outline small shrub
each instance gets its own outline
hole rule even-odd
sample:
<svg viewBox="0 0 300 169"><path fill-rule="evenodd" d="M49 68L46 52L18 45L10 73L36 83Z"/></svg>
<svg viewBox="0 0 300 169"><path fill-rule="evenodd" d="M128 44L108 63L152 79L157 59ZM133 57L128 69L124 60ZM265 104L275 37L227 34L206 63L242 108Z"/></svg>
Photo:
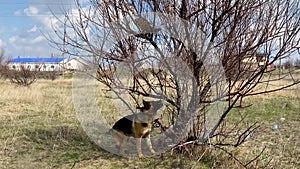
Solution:
<svg viewBox="0 0 300 169"><path fill-rule="evenodd" d="M48 72L42 71L40 71L36 73L36 78L41 79L47 79L54 80L58 78L61 72L55 71L46 71Z"/></svg>
<svg viewBox="0 0 300 169"><path fill-rule="evenodd" d="M36 82L37 78L36 77L36 71L31 71L27 69L23 66L22 67L21 65L20 70L6 70L5 73L5 77L9 79L11 83L13 83L22 86L29 86L35 82Z"/></svg>

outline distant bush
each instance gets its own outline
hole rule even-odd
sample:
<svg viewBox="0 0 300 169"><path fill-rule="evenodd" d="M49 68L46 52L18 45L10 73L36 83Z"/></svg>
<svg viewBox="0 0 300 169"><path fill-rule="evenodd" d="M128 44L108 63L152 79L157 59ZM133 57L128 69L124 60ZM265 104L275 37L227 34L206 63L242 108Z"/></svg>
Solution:
<svg viewBox="0 0 300 169"><path fill-rule="evenodd" d="M22 86L28 86L37 81L37 79L45 79L54 80L58 78L62 73L57 71L50 71L46 72L42 71L34 71L26 69L24 66L20 67L20 70L14 70L10 69L6 66L0 66L0 78L5 79L3 80L9 79L11 83L16 84Z"/></svg>
<svg viewBox="0 0 300 169"><path fill-rule="evenodd" d="M5 73L7 69L7 67L4 63L5 58L4 57L5 51L2 49L0 49L0 77L1 79L5 78Z"/></svg>
<svg viewBox="0 0 300 169"><path fill-rule="evenodd" d="M285 69L289 69L293 68L293 62L290 60L289 60L284 63L283 64L283 65Z"/></svg>
<svg viewBox="0 0 300 169"><path fill-rule="evenodd" d="M300 68L300 59L296 59L294 62L294 67L296 68Z"/></svg>
<svg viewBox="0 0 300 169"><path fill-rule="evenodd" d="M58 78L61 74L61 72L57 71L37 71L36 74L36 78L39 79L45 79L54 80Z"/></svg>
<svg viewBox="0 0 300 169"><path fill-rule="evenodd" d="M3 72L4 74L5 79L9 79L11 83L13 83L22 86L28 86L35 82L36 82L37 78L36 77L36 71L31 71L27 69L23 66L22 67L21 65L20 70L11 70L7 69Z"/></svg>
<svg viewBox="0 0 300 169"><path fill-rule="evenodd" d="M0 79L4 79L4 81L7 77L6 78L6 73L8 69L5 65L0 65Z"/></svg>

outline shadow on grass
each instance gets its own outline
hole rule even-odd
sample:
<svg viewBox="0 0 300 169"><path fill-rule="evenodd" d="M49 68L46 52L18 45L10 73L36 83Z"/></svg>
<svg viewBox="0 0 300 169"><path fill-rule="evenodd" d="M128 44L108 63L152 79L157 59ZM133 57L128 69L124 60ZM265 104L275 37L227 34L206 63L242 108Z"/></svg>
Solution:
<svg viewBox="0 0 300 169"><path fill-rule="evenodd" d="M27 129L25 131L27 145L29 143L28 149L34 149L24 154L24 155L32 157L29 159L34 163L42 163L46 166L52 168L80 168L84 167L99 168L105 166L105 168L178 168L190 168L194 166L199 166L195 168L210 168L211 159L202 158L202 161L191 160L178 152L178 154L174 150L174 155L170 155L170 153L165 153L163 158L160 156L156 156L142 160L136 158L126 157L120 157L104 150L94 143L90 139L83 130L83 129L77 126L66 126L46 126L37 128Z"/></svg>
<svg viewBox="0 0 300 169"><path fill-rule="evenodd" d="M75 126L58 126L46 127L46 126L42 128L26 129L25 133L26 137L26 141L34 151L31 151L30 154L37 158L32 160L35 162L45 162L54 167L69 165L74 165L79 162L84 161L100 159L118 159L119 157L108 152L102 149L89 139L85 132L79 127Z"/></svg>

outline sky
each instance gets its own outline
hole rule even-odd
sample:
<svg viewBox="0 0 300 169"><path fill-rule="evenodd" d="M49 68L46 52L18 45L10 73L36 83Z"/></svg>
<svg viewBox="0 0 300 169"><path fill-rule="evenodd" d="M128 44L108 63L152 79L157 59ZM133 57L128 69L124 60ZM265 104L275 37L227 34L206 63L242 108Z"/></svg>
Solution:
<svg viewBox="0 0 300 169"><path fill-rule="evenodd" d="M59 22L57 18L62 17L66 11L70 11L74 10L74 0L0 0L0 51L2 48L5 52L5 56L9 58L22 57L49 57L53 54L59 57L63 54L51 46L45 35L47 35L51 37L55 37L55 34L53 30L53 26L57 26ZM90 0L80 0L81 3L85 3Z"/></svg>
<svg viewBox="0 0 300 169"><path fill-rule="evenodd" d="M6 57L14 58L19 56L22 57L49 57L53 54L61 57L62 53L52 47L49 42L44 35L46 34L52 36L54 36L53 26L58 23L57 17L64 15L64 12L71 10L74 6L74 0L6 0L0 0L0 49L4 49Z"/></svg>

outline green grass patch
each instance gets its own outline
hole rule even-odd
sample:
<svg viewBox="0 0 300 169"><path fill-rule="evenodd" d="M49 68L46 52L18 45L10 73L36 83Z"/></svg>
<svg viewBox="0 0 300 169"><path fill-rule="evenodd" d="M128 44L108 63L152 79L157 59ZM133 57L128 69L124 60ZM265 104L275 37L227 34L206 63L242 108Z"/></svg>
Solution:
<svg viewBox="0 0 300 169"><path fill-rule="evenodd" d="M102 149L90 139L81 126L77 118L72 99L72 81L68 79L51 81L39 81L29 88L19 87L10 84L6 81L0 81L0 122L0 168L126 168L130 169L135 168L197 168L201 169L216 168L240 168L230 158L220 151L201 147L195 151L191 160L187 155L182 155L176 150L165 153L162 157L155 157L142 160L134 158L126 158L117 156ZM250 159L256 155L266 146L266 151L261 162L266 162L272 158L269 168L300 168L300 144L299 140L300 108L299 95L296 97L271 96L265 97L256 97L245 99L244 105L253 105L249 107L240 109L234 109L228 117L228 121L236 122L242 117L246 116L245 125L258 121L261 125L262 132L255 133L252 138L236 151L236 155L245 159ZM97 102L102 110L103 114L110 124L117 120L121 116L117 114L117 110L109 100L109 98L105 99L101 93L96 93L97 97ZM278 130L273 130L272 128L274 124L278 124ZM280 118L285 118L284 122Z"/></svg>

